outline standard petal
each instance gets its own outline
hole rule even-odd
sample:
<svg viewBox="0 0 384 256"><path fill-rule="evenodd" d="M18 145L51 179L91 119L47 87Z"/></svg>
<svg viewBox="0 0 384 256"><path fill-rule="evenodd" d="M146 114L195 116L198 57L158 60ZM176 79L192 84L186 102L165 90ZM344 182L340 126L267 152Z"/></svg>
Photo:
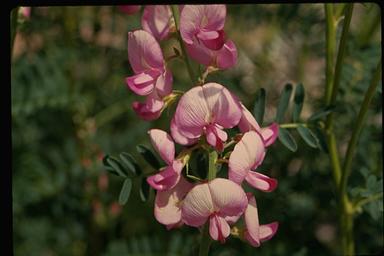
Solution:
<svg viewBox="0 0 384 256"><path fill-rule="evenodd" d="M265 192L270 192L274 190L277 186L278 183L276 179L271 178L267 176L257 172L249 171L245 178L248 183L255 188Z"/></svg>
<svg viewBox="0 0 384 256"><path fill-rule="evenodd" d="M150 74L146 73L143 72L136 75L132 76L126 78L126 82L129 88L135 93L139 95L144 96L150 94L153 90L155 83L156 77L151 76Z"/></svg>
<svg viewBox="0 0 384 256"><path fill-rule="evenodd" d="M176 109L174 119L175 125L178 125L179 133L186 137L191 139L200 137L203 132L204 127L207 123L210 113L206 102L204 96L202 87L198 86L193 88L184 94L181 98Z"/></svg>
<svg viewBox="0 0 384 256"><path fill-rule="evenodd" d="M230 180L222 178L216 178L208 183L214 207L216 212L218 212L220 216L236 216L244 212L247 205L247 198L245 193L241 186L235 183Z"/></svg>
<svg viewBox="0 0 384 256"><path fill-rule="evenodd" d="M205 100L207 103L210 115L209 118L210 123L215 123L220 125L225 128L231 128L238 124L242 115L240 105L237 99L234 98L230 91L221 85L217 83L208 83L202 86L203 93Z"/></svg>
<svg viewBox="0 0 384 256"><path fill-rule="evenodd" d="M156 219L161 223L167 226L168 229L180 226L182 224L181 215L181 211L180 206L182 201L184 197L187 193L193 186L192 184L187 181L181 176L179 183L173 188L169 190L165 191L158 191L156 195L155 202L154 214Z"/></svg>
<svg viewBox="0 0 384 256"><path fill-rule="evenodd" d="M263 142L260 136L254 131L250 131L245 133L239 142L235 146L233 151L230 156L228 165L229 169L229 179L239 184L240 184L255 165L259 163L264 158L265 154L265 150Z"/></svg>
<svg viewBox="0 0 384 256"><path fill-rule="evenodd" d="M229 41L226 41L222 48L217 52L217 57L216 61L218 69L227 69L233 67L237 62L237 50L235 45L232 40L227 40Z"/></svg>
<svg viewBox="0 0 384 256"><path fill-rule="evenodd" d="M151 142L156 151L160 154L161 158L169 165L171 165L174 159L175 153L175 146L173 141L170 135L166 132L162 130L158 129L152 129L148 131L149 137L150 135Z"/></svg>
<svg viewBox="0 0 384 256"><path fill-rule="evenodd" d="M270 239L274 236L277 231L278 227L278 222L273 222L273 223L262 225L260 225L259 232L260 232L259 237L260 237L260 241L262 242L266 241Z"/></svg>
<svg viewBox="0 0 384 256"><path fill-rule="evenodd" d="M269 146L274 143L276 139L278 136L279 127L277 123L273 123L269 126L261 129L260 133L264 141L266 147Z"/></svg>
<svg viewBox="0 0 384 256"><path fill-rule="evenodd" d="M209 232L213 240L218 240L222 243L224 243L226 238L229 236L230 232L230 227L228 224L225 219L215 214L210 217Z"/></svg>
<svg viewBox="0 0 384 256"><path fill-rule="evenodd" d="M173 118L170 125L171 134L175 142L182 145L191 145L197 142L198 140L198 138L194 139L190 139L186 137L181 134L180 134L178 126L175 123Z"/></svg>
<svg viewBox="0 0 384 256"><path fill-rule="evenodd" d="M189 191L183 202L182 207L182 219L188 226L198 227L204 224L208 218L214 211L214 207L211 196L210 189L207 183L203 183L197 185Z"/></svg>
<svg viewBox="0 0 384 256"><path fill-rule="evenodd" d="M168 37L172 18L172 13L168 5L147 5L144 9L142 17L141 22L143 29L152 34L157 40L162 40Z"/></svg>
<svg viewBox="0 0 384 256"><path fill-rule="evenodd" d="M154 37L148 32L144 30L136 30L136 31L128 33L128 57L132 68L135 73L139 73L153 69L162 70L164 65L163 55L160 46Z"/></svg>

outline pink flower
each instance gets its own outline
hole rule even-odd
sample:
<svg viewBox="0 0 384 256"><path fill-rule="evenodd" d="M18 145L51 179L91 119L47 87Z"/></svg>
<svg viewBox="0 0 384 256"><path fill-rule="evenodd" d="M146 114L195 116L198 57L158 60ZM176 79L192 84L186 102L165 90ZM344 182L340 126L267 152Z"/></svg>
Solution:
<svg viewBox="0 0 384 256"><path fill-rule="evenodd" d="M219 84L215 83L208 83L204 85L192 88L182 96L179 102L173 119L171 123L171 132L175 141L180 144L187 145L196 141L201 135L205 134L207 142L218 150L223 150L223 144L227 139L227 134L222 128L231 128L237 125L241 117L241 110L238 100L226 88Z"/></svg>
<svg viewBox="0 0 384 256"><path fill-rule="evenodd" d="M156 220L165 225L169 229L181 226L183 223L181 216L181 209L182 201L187 193L190 191L193 185L187 181L183 178L182 176L176 186L169 190L163 191L158 191L156 195L154 213Z"/></svg>
<svg viewBox="0 0 384 256"><path fill-rule="evenodd" d="M225 5L187 5L182 8L180 19L180 32L184 42L186 43L186 48L189 55L198 62L206 66L212 66L217 67L220 69L226 69L235 65L237 61L237 51L234 43L230 40L227 41L223 30L225 21L226 11Z"/></svg>
<svg viewBox="0 0 384 256"><path fill-rule="evenodd" d="M184 164L182 160L175 159L175 146L173 141L169 134L164 131L157 129L151 129L148 133L150 136L151 142L156 151L160 154L161 158L165 161L167 165L164 170L160 171L160 173L147 177L147 181L154 189L162 191L171 189L179 182L181 174Z"/></svg>
<svg viewBox="0 0 384 256"><path fill-rule="evenodd" d="M174 26L173 16L169 5L149 5L145 6L141 21L142 26L144 30L151 33L156 39L161 40L166 39L169 34L171 26Z"/></svg>
<svg viewBox="0 0 384 256"><path fill-rule="evenodd" d="M238 126L241 132L246 132L251 130L255 131L260 134L264 142L265 147L267 147L274 143L276 139L278 136L278 125L277 123L273 123L269 126L264 128L261 128L253 116L243 104L241 104L242 112L242 116Z"/></svg>
<svg viewBox="0 0 384 256"><path fill-rule="evenodd" d="M160 116L163 109L164 103L159 97L156 92L153 92L153 93L147 96L145 103L143 103L136 101L132 103L132 107L138 116L144 120L149 121L157 119Z"/></svg>
<svg viewBox="0 0 384 256"><path fill-rule="evenodd" d="M25 19L29 19L30 17L31 11L31 7L21 7L19 8L19 12Z"/></svg>
<svg viewBox="0 0 384 256"><path fill-rule="evenodd" d="M139 11L141 6L139 5L121 5L123 6L118 6L119 10L129 15L135 14L135 13Z"/></svg>
<svg viewBox="0 0 384 256"><path fill-rule="evenodd" d="M257 189L267 192L271 192L276 188L277 184L277 180L257 172L251 171L257 168L262 162L264 158L265 154L265 149L263 141L260 135L254 131L250 131L245 133L239 142L235 146L233 151L230 156L228 165L229 169L229 179L239 184L241 184L244 179L252 186Z"/></svg>
<svg viewBox="0 0 384 256"><path fill-rule="evenodd" d="M217 178L207 183L199 184L192 188L186 196L182 205L182 219L186 225L197 227L202 226L209 219L209 232L212 239L217 240L223 243L230 233L230 227L226 219L240 216L244 211L247 205L247 198L245 193L239 185L229 180L221 178Z"/></svg>
<svg viewBox="0 0 384 256"><path fill-rule="evenodd" d="M246 228L244 233L244 237L251 245L255 247L259 247L261 243L270 239L274 236L278 228L278 222L273 222L269 224L259 225L258 211L255 198L251 193L247 193L248 205L244 213L244 217Z"/></svg>

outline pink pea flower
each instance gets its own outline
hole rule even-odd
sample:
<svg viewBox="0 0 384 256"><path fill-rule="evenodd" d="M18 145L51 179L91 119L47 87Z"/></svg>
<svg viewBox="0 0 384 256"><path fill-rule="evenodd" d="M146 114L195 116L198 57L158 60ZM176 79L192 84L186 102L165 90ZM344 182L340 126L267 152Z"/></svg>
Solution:
<svg viewBox="0 0 384 256"><path fill-rule="evenodd" d="M151 93L153 94L148 95L144 103L136 101L132 103L132 107L138 116L144 120L149 121L154 120L160 117L162 111L164 106L164 103L162 99L158 96L156 92Z"/></svg>
<svg viewBox="0 0 384 256"><path fill-rule="evenodd" d="M238 125L239 128L242 133L252 130L255 131L260 134L264 142L265 147L267 147L274 143L276 139L278 136L278 125L277 123L273 123L269 126L267 127L261 128L253 116L246 107L242 104L241 103L242 112L242 116Z"/></svg>
<svg viewBox="0 0 384 256"><path fill-rule="evenodd" d="M222 129L227 128L231 128L237 125L241 117L241 110L239 102L235 96L231 94L231 92L221 85L216 83L208 83L202 86L198 86L193 88L184 94L181 98L176 109L174 117L171 123L171 131L175 141L180 144L187 145L196 141L201 136L205 134L208 143L220 151L223 149L223 144L227 139L227 133Z"/></svg>
<svg viewBox="0 0 384 256"><path fill-rule="evenodd" d="M182 205L182 219L187 226L200 227L209 219L209 232L212 239L217 240L223 243L230 233L230 227L226 219L240 216L245 210L247 206L247 198L245 193L239 185L227 179L217 178L206 183L195 185L195 187L191 189L185 198Z"/></svg>
<svg viewBox="0 0 384 256"><path fill-rule="evenodd" d="M189 55L198 62L206 66L213 66L222 69L226 69L235 65L237 61L237 50L234 43L230 40L226 40L225 34L223 30L225 21L226 11L226 5L187 5L182 8L180 19L180 32L183 40L186 44L186 48Z"/></svg>
<svg viewBox="0 0 384 256"><path fill-rule="evenodd" d="M182 176L176 186L169 190L163 191L157 191L155 201L154 214L157 221L165 225L168 230L174 228L179 227L183 225L183 221L181 217L181 207L184 197L192 188L194 186L183 178L183 177Z"/></svg>
<svg viewBox="0 0 384 256"><path fill-rule="evenodd" d="M156 39L161 40L166 39L168 36L171 28L174 24L173 16L169 5L149 5L145 6L141 21L142 26L144 30L151 33Z"/></svg>
<svg viewBox="0 0 384 256"><path fill-rule="evenodd" d="M273 222L269 224L261 225L259 224L258 211L255 198L251 193L247 193L248 205L244 213L244 217L246 228L244 233L244 237L251 245L255 247L259 247L261 243L270 239L274 236L278 228L278 222Z"/></svg>
<svg viewBox="0 0 384 256"><path fill-rule="evenodd" d="M123 6L118 6L118 9L123 12L129 15L135 14L135 13L139 11L141 6L139 5L121 5Z"/></svg>
<svg viewBox="0 0 384 256"><path fill-rule="evenodd" d="M164 131L157 129L151 129L148 133L150 136L151 142L156 151L160 154L161 158L165 161L167 165L164 170L161 171L157 174L147 177L147 182L155 189L161 191L168 190L174 187L179 181L181 176L181 172L184 166L183 161L175 158L175 146L171 136Z"/></svg>
<svg viewBox="0 0 384 256"><path fill-rule="evenodd" d="M277 180L274 179L260 173L252 171L258 167L262 162L265 156L265 148L264 143L260 135L254 131L250 131L245 133L239 142L235 146L233 151L230 156L228 165L229 169L229 179L239 184L241 184L244 179L252 186L257 189L267 192L271 192L276 188L277 184Z"/></svg>

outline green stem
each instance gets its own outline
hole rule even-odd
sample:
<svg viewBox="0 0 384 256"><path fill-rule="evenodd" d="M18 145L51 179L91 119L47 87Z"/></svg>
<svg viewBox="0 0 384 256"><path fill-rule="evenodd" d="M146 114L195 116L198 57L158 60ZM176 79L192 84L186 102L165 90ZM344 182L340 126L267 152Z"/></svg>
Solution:
<svg viewBox="0 0 384 256"><path fill-rule="evenodd" d="M218 158L218 155L216 151L213 151L209 152L209 166L208 173L207 177L208 181L213 180L216 176L217 171L216 167L216 163Z"/></svg>
<svg viewBox="0 0 384 256"><path fill-rule="evenodd" d="M340 192L341 194L346 193L347 180L351 172L351 169L353 157L357 144L364 122L370 103L376 91L376 88L379 83L381 76L381 68L382 60L380 59L376 69L370 85L366 93L356 121L354 124L351 138L349 142L343 166L343 170L341 179Z"/></svg>
<svg viewBox="0 0 384 256"><path fill-rule="evenodd" d="M307 127L310 125L306 123L286 123L284 124L280 124L278 125L282 128L288 128L286 129L292 128L296 128L301 125L302 126Z"/></svg>
<svg viewBox="0 0 384 256"><path fill-rule="evenodd" d="M179 17L178 6L176 5L172 5L171 7L174 19L177 32L177 38L179 42L182 52L184 61L185 61L189 75L194 86L196 83L196 77L195 75L191 64L186 51L183 40L182 40L179 28Z"/></svg>
<svg viewBox="0 0 384 256"><path fill-rule="evenodd" d="M15 7L11 12L11 31L11 40L10 44L11 54L12 56L14 41L16 35L17 27L18 19L17 21L18 15L18 13L19 7Z"/></svg>
<svg viewBox="0 0 384 256"><path fill-rule="evenodd" d="M326 92L325 90L326 105L329 105L331 101L332 84L333 68L333 63L335 48L335 23L333 13L333 5L331 4L325 4L324 9L325 7L326 23Z"/></svg>
<svg viewBox="0 0 384 256"><path fill-rule="evenodd" d="M354 204L354 208L356 209L361 207L364 206L364 205L377 200L383 197L383 192L379 192L381 193L377 193L369 196L370 197L364 198L358 201Z"/></svg>
<svg viewBox="0 0 384 256"><path fill-rule="evenodd" d="M203 229L200 244L199 252L199 256L207 256L209 252L209 248L210 246L211 240L209 236L209 226L208 222L204 225Z"/></svg>

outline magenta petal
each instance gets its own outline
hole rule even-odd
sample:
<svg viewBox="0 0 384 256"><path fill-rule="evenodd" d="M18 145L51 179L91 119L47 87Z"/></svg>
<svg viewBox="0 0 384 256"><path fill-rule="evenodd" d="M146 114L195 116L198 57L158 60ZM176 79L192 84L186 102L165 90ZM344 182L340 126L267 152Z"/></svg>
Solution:
<svg viewBox="0 0 384 256"><path fill-rule="evenodd" d="M262 128L260 132L261 136L262 136L266 147L269 146L274 143L277 137L278 137L279 125L276 123L272 123L271 125L265 128Z"/></svg>
<svg viewBox="0 0 384 256"><path fill-rule="evenodd" d="M163 97L168 95L172 93L172 88L173 78L172 74L169 70L165 70L157 79L155 87L156 87L156 90L159 95L159 96Z"/></svg>
<svg viewBox="0 0 384 256"><path fill-rule="evenodd" d="M136 75L132 76L126 78L126 82L129 88L135 93L139 95L144 96L149 94L153 91L155 79L149 74L145 73L141 73Z"/></svg>
<svg viewBox="0 0 384 256"><path fill-rule="evenodd" d="M149 135L153 146L160 155L163 160L169 165L171 165L174 159L175 153L175 146L173 141L170 135L164 131L159 129L152 129L148 131Z"/></svg>
<svg viewBox="0 0 384 256"><path fill-rule="evenodd" d="M136 30L136 31L128 33L128 57L132 68L135 73L139 73L153 69L157 69L162 70L164 65L163 55L160 46L154 37L148 32L144 30Z"/></svg>
<svg viewBox="0 0 384 256"><path fill-rule="evenodd" d="M217 127L217 125L210 125L206 127L206 137L208 144L209 144L217 149L217 150L222 151L223 147L223 141L224 143L227 139L227 137L228 137L226 132Z"/></svg>
<svg viewBox="0 0 384 256"><path fill-rule="evenodd" d="M273 223L262 225L261 224L259 229L260 235L260 241L264 242L270 239L274 236L277 231L278 227L278 222L273 222Z"/></svg>
<svg viewBox="0 0 384 256"><path fill-rule="evenodd" d="M235 146L233 151L230 156L228 165L229 169L229 179L239 184L240 184L255 165L261 162L265 155L265 151L264 144L260 136L254 131L250 131L245 133L240 141Z"/></svg>
<svg viewBox="0 0 384 256"><path fill-rule="evenodd" d="M202 64L207 67L207 66L214 65L215 59L215 51L211 50L202 44L203 43L196 42L191 44L186 44L186 49L189 56L194 60L201 64Z"/></svg>
<svg viewBox="0 0 384 256"><path fill-rule="evenodd" d="M221 217L216 214L210 217L209 232L213 240L218 240L222 243L224 243L226 238L229 236L230 232L230 227L224 218Z"/></svg>
<svg viewBox="0 0 384 256"><path fill-rule="evenodd" d="M201 40L202 43L208 48L215 51L220 50L223 46L225 42L225 34L223 30L221 30L216 32L218 37L210 38L206 36L205 37L199 36L201 32L198 35L198 36Z"/></svg>
<svg viewBox="0 0 384 256"><path fill-rule="evenodd" d="M194 139L190 139L186 137L181 134L180 134L178 126L175 123L173 118L171 121L171 123L170 127L172 138L173 136L174 141L178 143L178 144L185 145L190 145L196 143L198 140L198 138Z"/></svg>
<svg viewBox="0 0 384 256"><path fill-rule="evenodd" d="M183 167L183 164L179 161L175 161L174 160L173 165L167 167L159 173L151 176L147 177L147 181L150 186L157 190L161 191L168 190L174 187L178 182L180 178L180 173Z"/></svg>
<svg viewBox="0 0 384 256"><path fill-rule="evenodd" d="M154 214L156 219L161 223L167 226L168 229L176 227L182 225L180 204L187 192L194 186L186 180L182 176L176 186L169 190L165 191L158 191L156 195L155 202Z"/></svg>
<svg viewBox="0 0 384 256"><path fill-rule="evenodd" d="M265 175L261 174L257 172L250 171L245 178L248 183L255 188L265 192L270 192L274 190L277 186L277 180L269 177Z"/></svg>
<svg viewBox="0 0 384 256"><path fill-rule="evenodd" d="M168 37L171 23L172 13L170 7L167 5L149 5L145 6L141 21L142 26L144 30L151 33L157 40L162 40Z"/></svg>
<svg viewBox="0 0 384 256"><path fill-rule="evenodd" d="M235 44L230 40L228 40L218 52L216 61L217 63L217 67L220 69L227 69L233 67L237 62L237 50Z"/></svg>

